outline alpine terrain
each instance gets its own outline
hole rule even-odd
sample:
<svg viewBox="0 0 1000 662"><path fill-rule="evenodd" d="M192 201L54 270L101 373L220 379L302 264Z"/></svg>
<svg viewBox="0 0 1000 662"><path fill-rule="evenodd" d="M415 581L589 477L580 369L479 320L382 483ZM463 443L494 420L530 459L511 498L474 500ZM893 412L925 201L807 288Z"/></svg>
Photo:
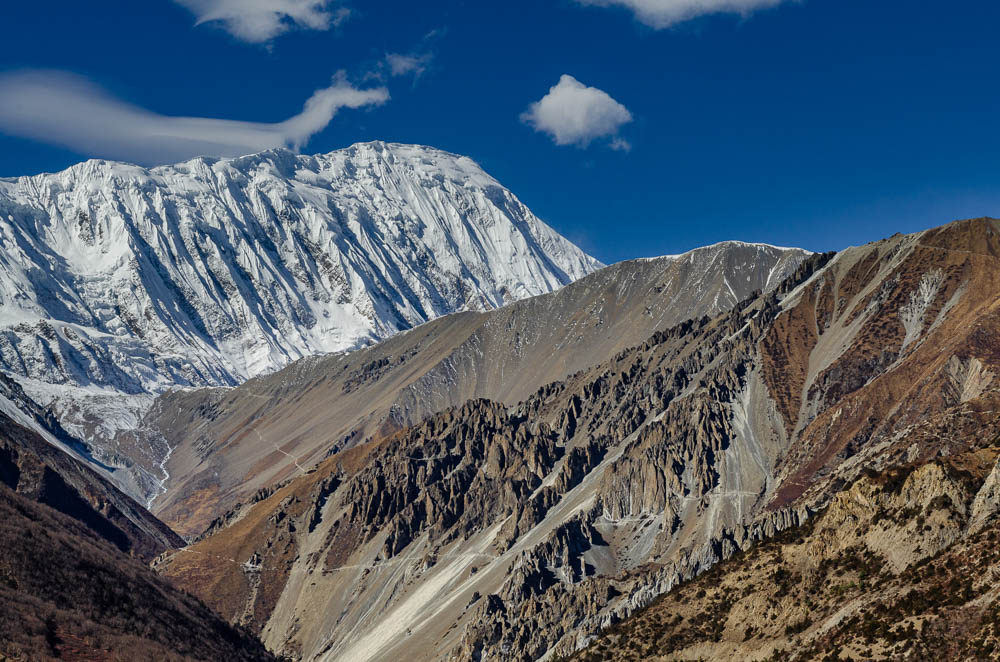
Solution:
<svg viewBox="0 0 1000 662"><path fill-rule="evenodd" d="M551 231L470 161L427 148L371 143L312 158L281 150L228 160L203 159L151 170L93 160L60 174L0 181L3 224L0 402L0 490L4 543L0 557L0 655L15 659L110 659L378 661L695 660L988 659L1000 653L1000 422L1000 221L982 217L826 254L735 241L603 267Z"/></svg>
<svg viewBox="0 0 1000 662"><path fill-rule="evenodd" d="M480 397L514 406L544 385L603 361L649 337L657 329L727 310L754 291L774 288L808 256L806 251L728 241L681 255L624 262L596 272L560 290L488 312L450 315L362 350L299 361L278 372L252 379L233 389L208 388L173 391L158 398L136 430L137 442L122 434L121 446L170 447L164 494L152 504L157 514L183 535L197 535L214 519L258 491L298 475L332 453L385 437L428 416Z"/></svg>
<svg viewBox="0 0 1000 662"><path fill-rule="evenodd" d="M595 363L516 395L473 393L470 399L408 422L405 416L359 440L329 438L327 456L303 462L294 445L315 433L281 428L282 412L308 411L311 396L328 403L382 381L392 394L420 356L468 322L461 314L390 340L377 362L372 347L331 366L326 378L302 379L324 363L293 364L274 385L255 380L240 388L269 389L188 402L171 418L187 429L188 467L211 462L234 446L262 448L253 477L283 452L298 458L295 472L260 489L218 518L187 548L161 556L156 570L202 598L232 622L250 628L274 652L303 660L539 660L578 655L583 659L834 659L896 659L908 649L975 659L998 649L993 625L1000 586L990 573L969 578L957 571L964 562L991 569L985 550L998 523L995 492L1000 316L1000 221L976 218L831 254L800 256L784 278L744 297L729 310L668 324L631 346L592 354ZM215 511L198 493L225 486L202 477L170 513L170 522ZM462 366L444 361L452 380L429 380L428 387L464 381ZM604 271L548 297L568 296ZM710 580L688 584L715 566ZM558 325L571 329L571 318L559 314ZM599 331L585 346L601 347ZM871 586L880 605L868 607ZM631 301L624 278L621 301Z"/></svg>
<svg viewBox="0 0 1000 662"><path fill-rule="evenodd" d="M555 2L353 2L346 0L171 0L156 2L5 3L0 44L0 662L981 662L1000 659L1000 226L996 163L1000 3L749 0L574 0Z"/></svg>
<svg viewBox="0 0 1000 662"><path fill-rule="evenodd" d="M355 349L453 311L483 311L558 288L602 266L532 215L526 207L471 160L426 147L373 142L322 155L302 156L283 149L234 159L201 158L175 165L149 169L113 162L91 160L56 174L0 180L0 368L80 439L126 490L146 502L160 493L166 446L118 446L115 434L133 428L157 395L173 387L233 386L307 356Z"/></svg>

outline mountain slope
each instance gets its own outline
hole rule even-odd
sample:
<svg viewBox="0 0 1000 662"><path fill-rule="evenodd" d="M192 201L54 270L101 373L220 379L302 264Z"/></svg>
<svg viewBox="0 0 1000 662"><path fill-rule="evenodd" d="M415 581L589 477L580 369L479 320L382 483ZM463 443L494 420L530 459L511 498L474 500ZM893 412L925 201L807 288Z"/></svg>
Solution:
<svg viewBox="0 0 1000 662"><path fill-rule="evenodd" d="M157 393L173 386L234 385L305 356L355 348L456 310L486 310L563 286L601 266L540 221L508 191L468 159L429 148L375 142L317 156L299 156L282 149L234 159L202 159L151 169L104 161L88 161L57 174L0 180L0 369L16 377L33 399L54 409L66 428L92 445L99 459L110 464L123 462L122 453L107 441L118 429L131 429ZM152 496L162 475L150 466L166 449L126 449L139 461L133 493Z"/></svg>
<svg viewBox="0 0 1000 662"><path fill-rule="evenodd" d="M0 659L39 662L53 660L160 660L173 662L230 660L243 662L276 660L251 636L229 625L200 601L170 586L139 562L120 553L117 547L95 534L92 529L50 507L26 498L0 483Z"/></svg>
<svg viewBox="0 0 1000 662"><path fill-rule="evenodd" d="M183 545L183 540L129 497L123 494L108 480L100 475L85 461L72 456L64 449L53 446L41 436L0 411L0 483L18 494L52 508L78 521L123 552L148 561L165 550Z"/></svg>
<svg viewBox="0 0 1000 662"><path fill-rule="evenodd" d="M229 625L197 599L179 591L155 575L146 564L163 551L183 544L183 540L87 465L0 411L0 660L206 660L275 660L253 637Z"/></svg>
<svg viewBox="0 0 1000 662"><path fill-rule="evenodd" d="M647 553L667 553L663 547L632 549L635 526L656 524L656 517L644 518L613 539L607 530L593 534L592 518L602 518L600 500L615 501L628 491L601 476L619 472L625 485L641 482L614 466L631 445L662 438L664 409L684 387L730 373L726 357L746 344L733 334L746 324L739 315L717 321L686 322L609 361L542 388L516 407L478 400L431 417L388 438L336 454L314 471L281 488L262 492L190 549L200 554L171 555L158 567L168 576L208 599L221 613L261 631L269 647L308 659L383 660L419 649L421 660L442 657L504 659L501 649L516 651L517 659L534 659L568 632L558 618L589 627L575 604L556 603L540 613L520 622L532 635L513 634L514 641L489 641L474 628L506 634L502 613L519 614L532 603L578 589L584 604L596 604L588 595L595 582L644 565ZM696 413L710 396L705 392L682 402L669 424L696 449L705 442ZM221 558L253 559L260 572L249 576ZM627 608L629 591L604 591L602 599L615 598L606 608ZM668 521L645 532L669 537L675 529ZM816 268L816 258L790 281L792 285ZM652 471L663 463L652 457L646 464ZM692 512L690 529L699 526Z"/></svg>
<svg viewBox="0 0 1000 662"><path fill-rule="evenodd" d="M189 548L205 554L172 554L159 565L162 572L215 604L223 614L256 629L273 649L311 660L387 660L419 654L420 659L533 660L573 652L598 632L680 583L781 530L804 523L865 471L965 453L993 442L1000 400L1000 221L978 218L809 259L771 293L749 298L723 315L679 324L599 364L542 387L516 406L479 400L448 410L372 443L342 451L282 487L263 491ZM253 559L253 575L217 558Z"/></svg>
<svg viewBox="0 0 1000 662"><path fill-rule="evenodd" d="M676 588L622 624L613 627L571 659L579 662L704 659L739 662L746 660L987 660L1000 656L1000 567L997 487L1000 476L996 446L945 458L868 474L836 496L824 514L713 568L707 573Z"/></svg>
<svg viewBox="0 0 1000 662"><path fill-rule="evenodd" d="M725 310L755 291L772 289L808 255L805 251L729 241L680 255L621 263L593 273L556 292L521 301L488 313L451 315L360 351L297 362L283 371L251 380L235 389L170 392L158 399L141 425L140 434L163 439L133 442L122 437L121 445L171 447L165 494L154 502L156 513L187 536L199 533L210 520L260 489L294 476L336 450L383 436L432 414L478 397L514 404L532 394L540 386L606 360L664 327Z"/></svg>

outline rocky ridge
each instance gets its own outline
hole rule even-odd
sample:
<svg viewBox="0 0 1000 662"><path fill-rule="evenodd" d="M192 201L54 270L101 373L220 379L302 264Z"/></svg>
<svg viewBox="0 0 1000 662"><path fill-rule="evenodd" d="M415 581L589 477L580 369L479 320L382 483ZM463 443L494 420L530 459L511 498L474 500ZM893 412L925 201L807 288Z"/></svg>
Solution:
<svg viewBox="0 0 1000 662"><path fill-rule="evenodd" d="M357 352L300 361L279 372L249 381L237 388L175 391L159 397L137 432L156 440L120 443L137 447L164 446L171 448L165 494L152 505L157 514L186 535L198 535L212 519L264 487L289 479L339 450L384 437L440 411L479 397L514 406L543 384L562 379L646 340L653 332L689 319L718 314L757 290L771 290L808 255L805 251L727 241L677 256L627 262L602 269L562 289L481 314L467 313L447 316Z"/></svg>
<svg viewBox="0 0 1000 662"><path fill-rule="evenodd" d="M192 548L206 555L176 554L162 560L160 571L212 600L211 585L235 587L214 603L224 614L257 629L271 649L305 659L382 660L419 650L422 659L533 659L569 654L659 595L783 529L804 524L864 471L967 453L991 429L996 391L1000 231L995 220L977 219L809 259L771 293L750 297L727 314L681 323L610 359L536 391L516 406L481 400L456 407L369 444L345 450L226 518ZM260 575L244 571L247 560Z"/></svg>
<svg viewBox="0 0 1000 662"><path fill-rule="evenodd" d="M159 566L162 572L203 595L220 596L213 604L229 617L255 616L246 625L259 628L269 647L309 659L382 659L415 632L429 656L457 654L492 659L515 644L525 658L541 654L563 637L575 638L642 598L617 589L606 591L611 603L593 604L591 624L570 631L558 625L533 631L534 642L519 642L521 626L490 617L492 604L509 613L554 597L561 608L574 599L586 604L594 586L673 551L656 537L672 538L678 530L696 542L709 520L686 512L687 526L676 516L617 518L621 489L611 475L634 471L623 457L662 445L667 434L692 437L690 464L702 477L691 484L701 495L718 488L717 458L694 446L722 444L729 412L717 389L737 389L743 375L736 357L751 345L737 333L760 314L755 331L759 334L778 305L760 303L722 318L686 322L605 363L545 387L512 410L498 403L475 400L380 441L334 455L316 470L244 509L192 547L203 555L172 555ZM251 557L272 574L267 583L271 602L263 605L238 565L220 561L229 558ZM716 550L696 545L690 558L672 563L673 575L692 573L716 560ZM476 623L489 623L502 637L492 640L475 633ZM815 258L787 282L793 284L810 273L823 259ZM685 393L702 378L713 386L703 392ZM221 586L245 586L220 597ZM647 589L635 580L631 592ZM665 490L649 498L670 498Z"/></svg>

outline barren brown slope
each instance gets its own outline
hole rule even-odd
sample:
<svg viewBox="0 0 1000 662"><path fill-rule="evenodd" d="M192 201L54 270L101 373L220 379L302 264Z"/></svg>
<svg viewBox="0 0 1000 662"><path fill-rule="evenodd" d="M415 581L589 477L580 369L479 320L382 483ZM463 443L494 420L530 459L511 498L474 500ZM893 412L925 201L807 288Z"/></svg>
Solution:
<svg viewBox="0 0 1000 662"><path fill-rule="evenodd" d="M250 618L273 649L312 660L390 660L418 653L421 659L532 660L571 652L601 628L624 617L680 582L825 508L837 492L867 469L967 451L996 419L1000 364L991 349L1000 337L996 316L1000 270L995 254L940 248L954 232L959 246L991 247L997 223L981 219L845 250L827 263L818 255L769 295L750 299L723 316L679 325L605 361L538 390L517 406L481 401L448 410L346 456L334 455L321 469L288 485L294 494L274 495L239 512L188 551L167 558L163 570L186 586L207 585L214 570L193 553L206 548L247 567L247 586L232 605ZM263 595L251 577L275 576Z"/></svg>
<svg viewBox="0 0 1000 662"><path fill-rule="evenodd" d="M992 660L1000 656L1000 531L997 493L1000 465L995 464L999 448L988 446L944 459L869 473L835 497L824 514L718 565L691 582L684 583L621 624L615 625L565 662L611 662L695 660L731 661L916 660Z"/></svg>
<svg viewBox="0 0 1000 662"><path fill-rule="evenodd" d="M0 659L29 662L60 660L94 662L124 660L154 660L166 662L216 661L250 662L275 660L256 639L232 626L194 597L173 588L136 559L126 556L97 533L92 522L84 523L0 485Z"/></svg>
<svg viewBox="0 0 1000 662"><path fill-rule="evenodd" d="M368 440L377 439L433 413L478 397L514 404L544 384L606 360L659 330L687 319L716 314L756 291L774 288L807 254L801 250L728 242L678 256L628 262L606 268L560 290L484 314L462 313L438 320L355 353L303 360L276 374L249 381L240 388L175 392L160 398L147 418L144 434L163 436L174 450L167 465L167 492L153 504L156 513L186 536L197 534L215 517L256 491L301 473L332 452Z"/></svg>
<svg viewBox="0 0 1000 662"><path fill-rule="evenodd" d="M275 660L254 638L234 628L197 599L172 587L152 572L146 563L158 553L184 543L176 534L80 460L51 445L36 433L0 412L0 659L22 661L63 660L88 661L113 660L228 661Z"/></svg>
<svg viewBox="0 0 1000 662"><path fill-rule="evenodd" d="M817 293L828 287L838 305L827 313L825 324L809 330L806 320L799 327L817 336L807 360L786 369L776 368L775 353L765 357L766 377L773 393L783 384L792 384L799 397L793 411L783 412L794 432L787 456L778 470L782 484L771 505L780 509L788 504L822 502L831 481L850 479L870 457L908 462L937 451L937 447L910 443L906 434L942 412L956 408L977 425L983 417L974 407L977 397L1000 387L995 378L1000 368L1000 254L997 250L1000 224L991 218L958 222L917 235L886 240L862 251L848 249L789 300L789 319L800 309L816 307ZM858 282L858 263L871 263L866 269L878 273Z"/></svg>

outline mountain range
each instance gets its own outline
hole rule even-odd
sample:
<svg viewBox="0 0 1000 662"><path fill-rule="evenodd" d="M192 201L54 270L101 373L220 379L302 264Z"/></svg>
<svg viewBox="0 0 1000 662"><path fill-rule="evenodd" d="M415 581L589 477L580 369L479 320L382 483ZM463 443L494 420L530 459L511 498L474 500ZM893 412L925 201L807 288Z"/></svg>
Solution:
<svg viewBox="0 0 1000 662"><path fill-rule="evenodd" d="M171 447L164 496L153 503L153 510L178 531L190 536L258 489L289 479L333 453L381 439L428 416L479 397L513 406L539 388L613 356L661 329L691 318L719 314L756 290L773 288L808 255L805 251L729 242L681 255L626 262L600 270L556 292L521 301L490 312L450 315L363 350L299 361L279 372L249 380L237 388L175 391L159 398L139 427L139 435L150 440L133 445Z"/></svg>
<svg viewBox="0 0 1000 662"><path fill-rule="evenodd" d="M16 659L105 659L100 651L145 650L155 659L432 660L675 660L990 659L1000 652L1000 516L1000 265L1000 220L977 218L825 254L736 241L604 267L547 227L472 161L425 147L370 142L326 155L301 156L280 150L229 160L202 159L150 170L94 160L56 174L0 182L0 507L5 510L0 570L0 607L0 654ZM61 570L50 577L31 559L44 557Z"/></svg>
<svg viewBox="0 0 1000 662"><path fill-rule="evenodd" d="M187 553L166 555L157 569L202 597L227 617L258 632L270 649L312 660L385 660L419 651L420 659L536 660L572 653L652 600L736 554L748 554L781 531L805 526L867 472L890 474L897 465L922 466L940 457L974 453L996 440L997 289L1000 223L982 218L805 259L771 290L749 295L728 311L678 323L563 379L544 384L515 404L480 398L456 405L397 431L340 451L273 489L259 492L215 521ZM937 546L902 555L886 572L899 573L956 539L936 535ZM924 508L920 490L912 489L893 508ZM250 576L223 558L253 559L263 570ZM678 646L663 652L697 658L705 648ZM901 538L890 534L877 553L897 553ZM880 531L862 528L858 536L874 542ZM986 500L982 520L991 523L995 508ZM963 492L963 505L979 492L974 483ZM242 419L260 422L267 409Z"/></svg>

